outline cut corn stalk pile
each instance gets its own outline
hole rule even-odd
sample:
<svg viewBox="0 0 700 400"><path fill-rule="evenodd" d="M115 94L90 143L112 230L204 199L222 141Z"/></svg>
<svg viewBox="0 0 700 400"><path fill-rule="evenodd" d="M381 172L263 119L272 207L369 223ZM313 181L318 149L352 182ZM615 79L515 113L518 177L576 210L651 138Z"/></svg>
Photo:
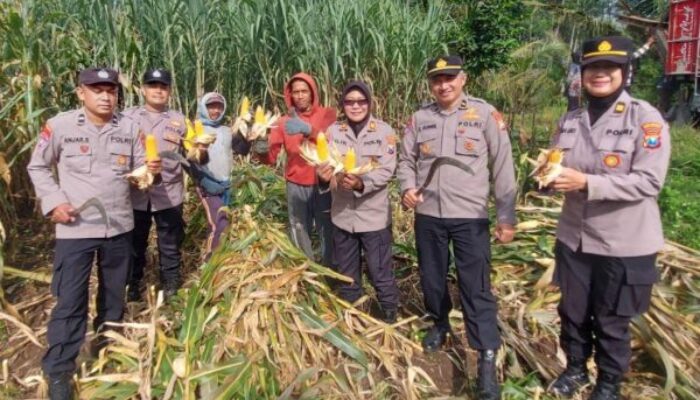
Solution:
<svg viewBox="0 0 700 400"><path fill-rule="evenodd" d="M433 385L433 370L417 368L416 357L422 358L417 332L427 324L405 310L397 325L388 326L338 300L325 285L326 279L337 277L333 272L306 260L302 253L291 245L283 229L284 183L268 167L246 166L236 171L237 204L231 211L233 223L228 244L197 272L171 305L161 305L151 293L147 309L128 318L121 331L97 361L85 363L79 374L81 395L87 398L292 398L426 398L440 393ZM493 245L492 287L499 301L499 320L505 346L499 355L507 398L548 398L541 394L549 381L565 366L562 352L557 349L558 321L556 306L560 292L550 285L553 269L554 229L559 212L559 199L527 195L528 203L519 207L518 239L507 245ZM627 379L622 392L629 398L693 398L700 389L700 325L698 318L700 291L700 252L670 242L658 258L662 280L655 286L651 310L633 322L634 369ZM38 359L34 369L19 374L13 370L14 362L26 346L34 346L32 334L44 343L46 302L48 295L37 301L27 300L14 305L22 319L8 324L9 340L1 358L9 360L9 380L34 393L46 387L38 376ZM399 270L403 304L421 303L412 237L412 214L394 207L395 254L403 263ZM452 324L460 340L464 336L460 312L452 311Z"/></svg>
<svg viewBox="0 0 700 400"><path fill-rule="evenodd" d="M116 343L108 347L98 362L81 376L81 394L89 398L139 395L143 398L239 398L247 395L256 398L282 397L331 398L345 397L372 398L391 396L398 398L416 398L430 390L430 382L423 371L412 365L411 356L421 348L402 333L401 321L394 327L382 323L336 298L324 283L326 279L343 277L308 260L287 238L282 225L253 218L259 211L249 205L232 211L231 242L202 268L200 276L180 296L172 307L152 306L137 322L124 324L124 335L115 335Z"/></svg>

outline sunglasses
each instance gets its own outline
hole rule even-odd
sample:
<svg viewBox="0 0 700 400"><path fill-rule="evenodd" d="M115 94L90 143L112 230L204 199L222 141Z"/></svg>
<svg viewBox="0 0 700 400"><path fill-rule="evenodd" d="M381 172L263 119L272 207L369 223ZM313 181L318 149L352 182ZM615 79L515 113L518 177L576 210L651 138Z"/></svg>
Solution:
<svg viewBox="0 0 700 400"><path fill-rule="evenodd" d="M362 106L366 106L370 103L368 99L356 99L358 100L350 99L346 99L344 100L343 101L343 105L346 106L353 106L357 105Z"/></svg>

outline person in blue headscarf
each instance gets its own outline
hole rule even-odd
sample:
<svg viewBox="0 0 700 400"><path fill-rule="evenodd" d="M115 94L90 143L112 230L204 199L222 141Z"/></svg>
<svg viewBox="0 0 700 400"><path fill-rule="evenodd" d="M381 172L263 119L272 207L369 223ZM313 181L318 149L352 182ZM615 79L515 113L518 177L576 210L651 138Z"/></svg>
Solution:
<svg viewBox="0 0 700 400"><path fill-rule="evenodd" d="M216 140L203 152L202 156L198 161L191 164L191 173L196 184L196 190L205 209L209 226L209 235L205 249L204 260L208 260L213 250L218 247L221 234L229 225L228 215L220 209L228 205L231 196L230 175L234 162L234 153L244 155L250 151L250 144L240 134L234 134L229 126L222 124L226 109L226 100L223 95L215 92L208 92L198 102L198 117L203 124L205 133L216 136Z"/></svg>

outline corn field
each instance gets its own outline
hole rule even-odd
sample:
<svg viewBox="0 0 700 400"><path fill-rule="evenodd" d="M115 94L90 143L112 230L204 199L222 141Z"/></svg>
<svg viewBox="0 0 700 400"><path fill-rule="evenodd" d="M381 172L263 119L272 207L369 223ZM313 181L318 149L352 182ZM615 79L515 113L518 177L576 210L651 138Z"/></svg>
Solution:
<svg viewBox="0 0 700 400"><path fill-rule="evenodd" d="M61 110L72 108L78 103L73 91L79 69L89 66L111 66L119 70L124 87L124 106L138 103L138 88L141 75L147 68L164 67L173 72L173 107L187 114L195 113L196 99L205 91L216 90L228 97L231 111L245 94L255 102L283 108L282 87L290 75L301 70L314 74L318 80L323 103L335 105L338 92L347 79L356 78L368 80L376 93L377 112L386 119L398 121L427 96L423 77L426 58L447 48L439 39L450 22L438 4L418 12L402 2L283 0L259 1L152 0L116 2L103 0L39 1L7 1L0 3L0 69L0 173L9 168L14 178L11 183L0 181L3 193L0 197L0 219L6 222L20 214L26 215L27 199L33 194L24 167L35 139L44 121Z"/></svg>
<svg viewBox="0 0 700 400"><path fill-rule="evenodd" d="M198 95L216 89L229 99L229 116L245 94L268 109L285 109L281 91L287 77L302 69L316 76L324 104L335 105L339 89L350 78L364 79L374 88L375 113L398 129L418 104L430 97L424 80L425 60L449 48L442 38L453 25L443 1L250 0L36 1L0 1L0 282L0 398L44 398L48 390L38 360L45 347L46 324L51 306L49 254L29 270L13 264L23 240L50 235L50 225L42 224L42 232L18 232L20 218L36 217L33 191L24 167L44 120L78 104L74 91L78 69L94 65L117 67L124 85L123 107L139 103L139 79L146 68L164 67L173 72L172 107L192 117ZM394 262L402 297L399 321L390 326L374 318L372 288L365 282L367 295L352 306L336 297L328 286L341 276L309 260L287 240L284 182L278 169L256 165L242 157L234 169L235 202L228 211L233 222L224 244L206 265L198 262L207 222L196 201L188 201L185 253L188 281L169 304L152 289L145 305L130 307L124 323L112 326L111 343L95 360L81 354L77 380L82 398L99 399L318 399L414 399L472 395L475 353L465 349L462 315L455 309L451 315L455 334L438 357L423 354L420 341L430 322L425 319L418 279L412 212L393 207ZM548 136L556 117L538 108L560 94L558 84L547 76L564 74L561 64L569 51L554 35L526 45L513 52L511 64L500 71L488 71L470 84L478 94L502 106L511 123L520 191L516 241L493 247L492 285L499 302L499 326L505 343L497 355L504 399L547 399L546 386L562 369L566 360L557 343L559 290L552 286L554 233L562 199L532 194L526 158ZM654 288L651 310L633 321L633 371L628 375L622 392L630 399L695 399L700 391L700 252L669 241L657 260L662 280ZM397 187L392 183L392 204L399 204ZM48 252L46 243L35 252ZM156 260L154 248L148 258Z"/></svg>

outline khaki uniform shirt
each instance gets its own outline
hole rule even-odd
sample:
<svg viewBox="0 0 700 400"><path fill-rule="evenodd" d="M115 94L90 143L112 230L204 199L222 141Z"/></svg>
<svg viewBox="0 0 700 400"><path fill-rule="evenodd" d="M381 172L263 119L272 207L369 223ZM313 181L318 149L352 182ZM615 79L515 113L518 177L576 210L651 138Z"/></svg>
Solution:
<svg viewBox="0 0 700 400"><path fill-rule="evenodd" d="M151 211L159 211L180 205L184 200L183 169L178 161L166 158L162 158L161 182L146 191L132 190L132 204L134 209L146 212L150 201ZM160 113L151 113L141 106L128 109L122 112L138 123L141 131L145 134L153 134L157 138L158 151L165 151L182 152L182 140L186 134L185 118L181 113L171 110Z"/></svg>
<svg viewBox="0 0 700 400"><path fill-rule="evenodd" d="M646 102L634 99L624 91L617 102L590 127L588 111L583 109L567 113L560 121L557 133L553 140L553 145L565 151L563 165L587 174L587 190L567 193L557 231L557 238L574 251L581 245L583 252L608 256L623 257L649 255L660 250L664 243L657 198L665 179L671 152L669 128L658 111Z"/></svg>
<svg viewBox="0 0 700 400"><path fill-rule="evenodd" d="M133 213L130 194L131 188L125 177L127 173L144 163L145 153L138 126L129 118L118 114L100 129L87 120L83 108L59 114L48 121L41 133L27 168L41 204L42 211L46 216L57 206L63 203L69 203L76 208L92 197L99 198L106 211L109 221L108 228L100 218L100 214L94 207L86 209L73 223L56 224L56 237L60 239L91 238L108 238L133 230ZM55 166L56 176L52 173Z"/></svg>
<svg viewBox="0 0 700 400"><path fill-rule="evenodd" d="M515 224L516 185L509 136L501 116L494 107L482 100L463 94L460 106L451 111L442 110L437 103L431 103L414 113L405 130L399 155L398 178L400 182L402 193L409 189L420 187L426 180L430 166L437 157L446 156L460 160L472 168L474 176L453 166L444 166L437 170L433 179L423 194L424 201L416 206L416 213L439 218L488 218L488 198L492 179L495 198L498 223Z"/></svg>
<svg viewBox="0 0 700 400"><path fill-rule="evenodd" d="M348 191L338 186L332 193L331 219L336 226L348 232L366 232L377 231L388 227L391 223L391 209L389 201L388 183L393 175L396 167L396 137L391 126L371 116L367 123L357 136L346 123L335 123L328 128L329 141L344 155L350 148L354 149L358 166L374 161L378 163L378 167L366 174L360 176L364 185L363 191Z"/></svg>

